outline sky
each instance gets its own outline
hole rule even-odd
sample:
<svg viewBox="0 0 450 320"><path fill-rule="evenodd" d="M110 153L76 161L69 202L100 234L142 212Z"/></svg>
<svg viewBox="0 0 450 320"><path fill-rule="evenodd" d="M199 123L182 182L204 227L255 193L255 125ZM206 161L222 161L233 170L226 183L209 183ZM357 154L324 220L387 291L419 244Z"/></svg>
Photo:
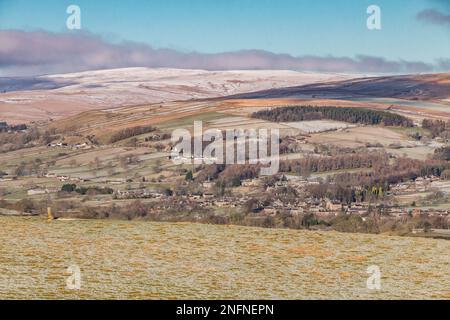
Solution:
<svg viewBox="0 0 450 320"><path fill-rule="evenodd" d="M409 73L450 71L450 0L127 0L39 0L0 0L0 75L24 75L131 66L197 68L217 70L224 69L287 69L336 72ZM65 26L68 15L65 10L71 3L81 8L81 30L70 30ZM372 4L381 8L381 30L369 30L366 25L367 9Z"/></svg>

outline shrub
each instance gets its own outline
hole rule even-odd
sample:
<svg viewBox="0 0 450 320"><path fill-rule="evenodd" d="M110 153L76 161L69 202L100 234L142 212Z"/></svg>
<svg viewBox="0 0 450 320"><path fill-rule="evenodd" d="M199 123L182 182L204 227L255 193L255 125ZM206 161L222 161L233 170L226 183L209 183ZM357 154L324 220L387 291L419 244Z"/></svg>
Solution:
<svg viewBox="0 0 450 320"><path fill-rule="evenodd" d="M70 193L75 191L77 187L76 184L65 184L61 187L61 191Z"/></svg>

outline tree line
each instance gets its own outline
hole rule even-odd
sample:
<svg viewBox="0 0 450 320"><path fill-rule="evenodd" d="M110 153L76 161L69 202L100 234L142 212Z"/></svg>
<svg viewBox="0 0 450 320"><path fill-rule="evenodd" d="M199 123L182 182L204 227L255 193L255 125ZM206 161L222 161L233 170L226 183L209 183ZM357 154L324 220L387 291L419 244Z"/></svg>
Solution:
<svg viewBox="0 0 450 320"><path fill-rule="evenodd" d="M387 153L383 152L368 152L366 153L357 153L329 156L308 156L302 159L286 160L280 161L280 172L285 173L292 172L300 175L307 176L312 173L326 172L337 170L380 167L387 166L389 161L389 157ZM228 166L224 165L213 164L202 167L196 176L195 181L201 183L207 181L217 181L227 187L233 187L241 185L242 180L257 178L259 175L260 165L232 165Z"/></svg>
<svg viewBox="0 0 450 320"><path fill-rule="evenodd" d="M429 130L433 138L440 136L444 138L450 138L450 121L436 120L428 119L424 119L422 122L422 127L425 129Z"/></svg>
<svg viewBox="0 0 450 320"><path fill-rule="evenodd" d="M450 163L446 161L432 160L423 161L406 158L399 158L393 164L385 165L375 165L372 171L368 172L346 173L338 174L327 178L327 180L317 185L312 185L307 188L312 196L318 199L327 198L349 204L353 202L363 202L370 198L380 198L388 191L391 185L407 181L413 181L420 177L433 176L441 176L444 172L450 168Z"/></svg>
<svg viewBox="0 0 450 320"><path fill-rule="evenodd" d="M2 121L0 123L0 132L19 131L23 131L28 129L26 128L28 128L26 124L11 125L6 122Z"/></svg>
<svg viewBox="0 0 450 320"><path fill-rule="evenodd" d="M119 131L111 135L110 139L110 143L114 143L132 137L140 135L146 133L152 132L156 130L157 129L152 126L135 126L137 127L126 128Z"/></svg>
<svg viewBox="0 0 450 320"><path fill-rule="evenodd" d="M46 144L50 142L52 138L48 131L43 131L39 129L35 126L29 128L25 131L18 131L2 132L0 129L0 152L8 152L37 145Z"/></svg>
<svg viewBox="0 0 450 320"><path fill-rule="evenodd" d="M233 187L240 186L243 180L255 178L259 176L260 169L260 165L252 165L248 164L242 165L231 165L227 166L222 164L220 165L214 164L206 166L200 170L195 180L198 182L212 181L216 181L218 187Z"/></svg>
<svg viewBox="0 0 450 320"><path fill-rule="evenodd" d="M435 150L432 158L436 160L441 160L450 161L450 146L445 146Z"/></svg>
<svg viewBox="0 0 450 320"><path fill-rule="evenodd" d="M384 111L372 110L364 108L354 107L345 107L325 106L321 107L307 105L309 106L296 106L280 107L272 109L258 111L252 114L252 117L264 120L276 122L289 122L296 121L317 120L324 119L371 125L375 125L380 124L388 126L392 126L413 127L413 122L404 116Z"/></svg>
<svg viewBox="0 0 450 320"><path fill-rule="evenodd" d="M371 168L376 165L381 166L386 166L390 157L384 152L369 152L367 153L358 153L339 155L328 157L306 156L305 158L292 160L286 160L280 161L280 172L294 172L300 175L307 176L311 173L325 172L337 170L363 168Z"/></svg>

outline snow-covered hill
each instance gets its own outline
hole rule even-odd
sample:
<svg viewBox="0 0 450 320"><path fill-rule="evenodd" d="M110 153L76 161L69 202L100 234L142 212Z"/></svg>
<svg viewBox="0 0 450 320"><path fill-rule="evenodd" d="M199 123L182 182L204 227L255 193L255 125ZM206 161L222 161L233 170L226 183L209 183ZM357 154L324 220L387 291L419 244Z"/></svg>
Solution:
<svg viewBox="0 0 450 320"><path fill-rule="evenodd" d="M338 80L348 79L352 76L344 75L276 70L240 71L215 71L172 69L131 68L103 70L25 78L0 78L0 119L12 122L23 122L59 118L88 110L110 108L151 103L220 97L237 94L263 90Z"/></svg>

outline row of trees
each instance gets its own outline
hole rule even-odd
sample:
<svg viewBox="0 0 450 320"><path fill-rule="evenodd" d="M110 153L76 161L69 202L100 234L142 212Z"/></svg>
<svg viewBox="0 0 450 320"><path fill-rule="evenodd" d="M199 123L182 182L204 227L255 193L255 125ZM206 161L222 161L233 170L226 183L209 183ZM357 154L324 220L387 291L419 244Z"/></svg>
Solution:
<svg viewBox="0 0 450 320"><path fill-rule="evenodd" d="M444 138L450 138L450 121L436 120L428 119L424 119L422 122L422 127L425 129L429 130L433 138L440 136Z"/></svg>
<svg viewBox="0 0 450 320"><path fill-rule="evenodd" d="M222 182L225 186L230 187L240 186L242 181L242 180L251 179L258 177L260 172L260 165L232 165L226 167L225 170L220 173L219 178L219 182Z"/></svg>
<svg viewBox="0 0 450 320"><path fill-rule="evenodd" d="M329 156L308 156L302 159L288 160L280 161L280 172L294 172L300 175L308 176L311 173L348 169L382 167L388 165L389 157L387 153L383 152L369 152L365 153L357 153ZM199 182L219 180L224 181L226 186L239 186L242 180L255 178L259 176L260 165L233 165L229 166L214 164L203 167L198 174L195 180ZM189 180L193 179L192 173L185 179Z"/></svg>
<svg viewBox="0 0 450 320"><path fill-rule="evenodd" d="M135 126L137 127L126 128L119 131L110 136L110 143L114 143L125 139L143 134L155 131L157 129L152 126Z"/></svg>
<svg viewBox="0 0 450 320"><path fill-rule="evenodd" d="M311 186L307 189L313 197L320 199L325 197L345 203L360 202L367 201L369 197L378 198L385 196L385 190L389 190L390 185L417 179L419 177L432 176L430 175L440 176L450 168L450 163L445 161L429 160L423 161L406 158L401 158L389 165L375 165L372 171L368 172L346 173L338 174L328 178L327 181L315 186Z"/></svg>
<svg viewBox="0 0 450 320"><path fill-rule="evenodd" d="M112 188L106 187L96 187L98 186L85 187L81 186L79 187L78 188L76 184L65 184L61 187L61 191L70 193L75 192L80 194L83 195L90 194L88 195L101 194L113 194L114 190Z"/></svg>
<svg viewBox="0 0 450 320"><path fill-rule="evenodd" d="M20 131L27 130L27 126L26 124L10 125L6 122L0 122L0 132L16 131Z"/></svg>
<svg viewBox="0 0 450 320"><path fill-rule="evenodd" d="M338 155L327 157L308 156L302 159L280 161L280 172L294 172L300 175L308 176L311 173L337 170L363 168L371 168L376 165L380 166L384 166L388 164L389 156L384 152L370 152L366 153L357 153Z"/></svg>
<svg viewBox="0 0 450 320"><path fill-rule="evenodd" d="M450 146L447 146L436 149L434 152L433 159L440 160L450 161Z"/></svg>
<svg viewBox="0 0 450 320"><path fill-rule="evenodd" d="M248 164L244 165L231 165L227 166L222 164L222 165L213 164L206 166L200 170L195 180L200 183L207 181L216 181L218 186L225 187L235 187L241 185L242 180L251 179L258 177L260 172L260 165L252 165ZM188 180L192 179L191 175L185 177Z"/></svg>
<svg viewBox="0 0 450 320"><path fill-rule="evenodd" d="M26 131L0 132L0 152L7 152L17 150L24 148L29 147L40 144L46 144L51 141L52 138L47 131L43 132L36 127L30 127Z"/></svg>
<svg viewBox="0 0 450 320"><path fill-rule="evenodd" d="M290 106L288 107L281 107L267 110L263 110L253 113L252 117L265 120L277 122L285 122L311 120L325 119L355 123L360 123L370 125L375 125L380 124L388 126L396 126L411 127L413 126L413 122L407 118L400 115L388 112L355 107L342 107L326 106L322 107L314 106Z"/></svg>

